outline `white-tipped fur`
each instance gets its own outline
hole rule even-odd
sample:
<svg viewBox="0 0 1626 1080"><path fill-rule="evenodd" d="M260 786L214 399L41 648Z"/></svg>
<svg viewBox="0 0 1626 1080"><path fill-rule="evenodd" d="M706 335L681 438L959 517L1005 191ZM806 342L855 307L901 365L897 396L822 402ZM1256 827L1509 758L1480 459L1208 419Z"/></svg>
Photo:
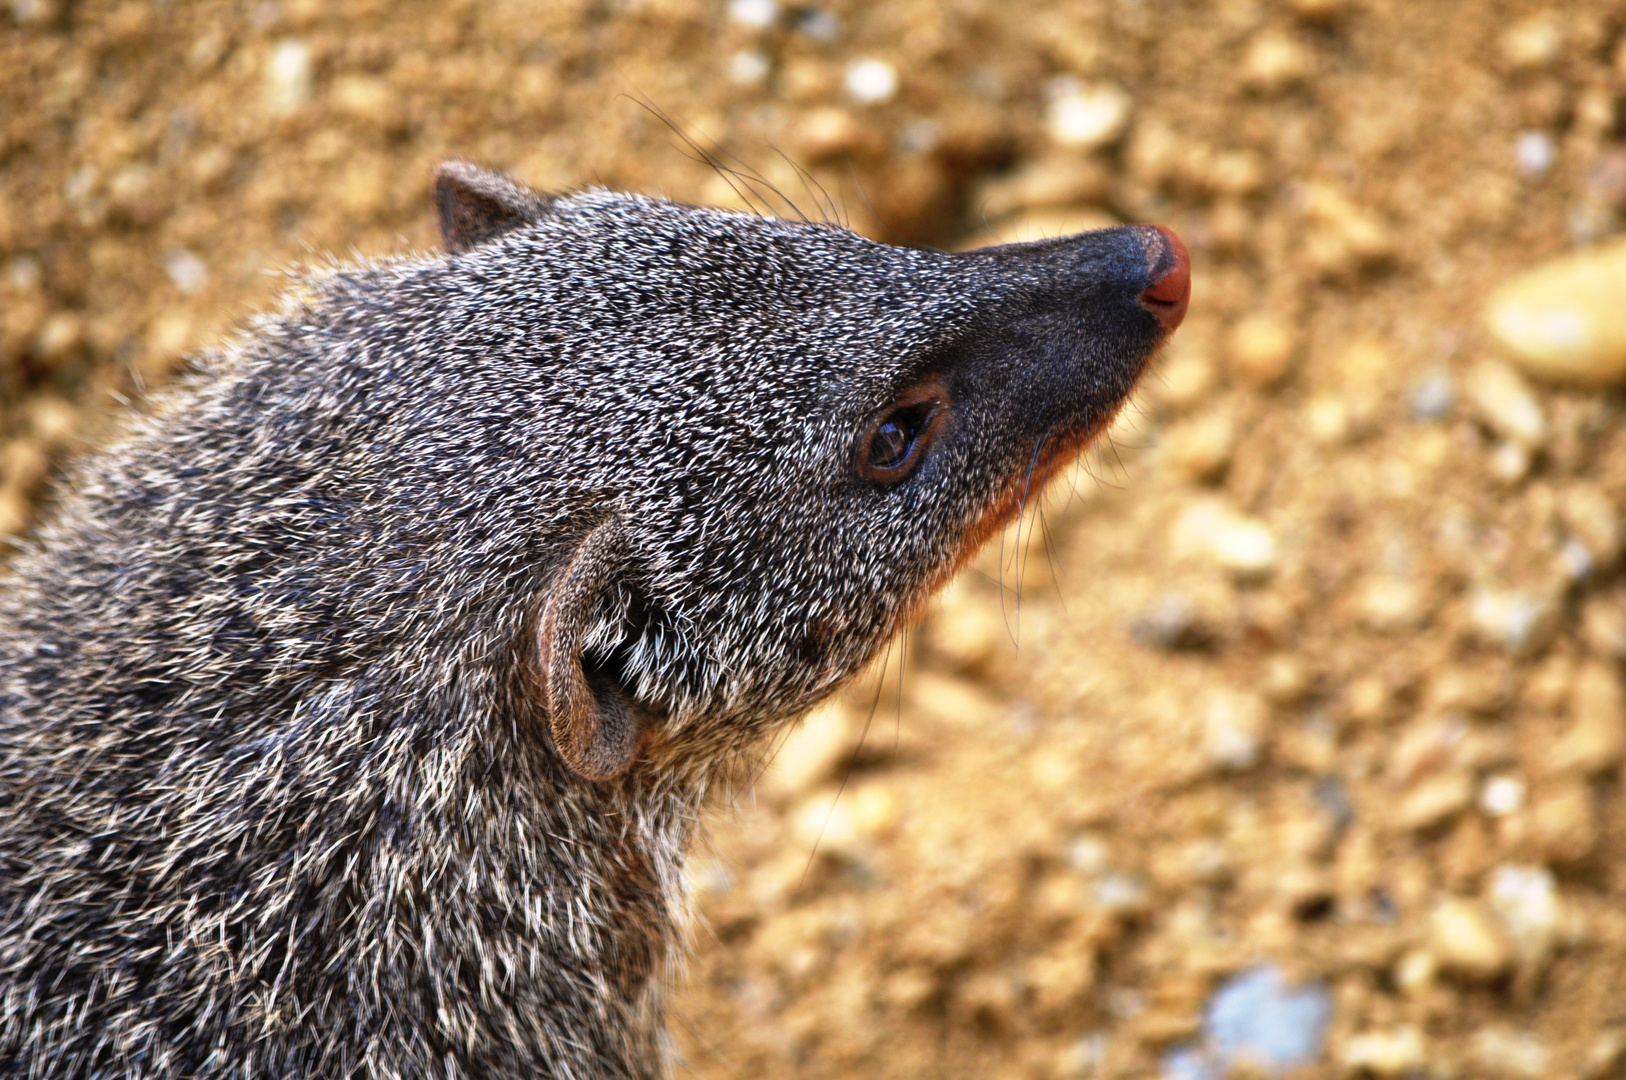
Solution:
<svg viewBox="0 0 1626 1080"><path fill-rule="evenodd" d="M311 279L299 300L214 356L67 478L58 510L0 588L0 1075L40 1077L655 1077L665 1074L660 989L682 940L682 858L707 790L867 661L1002 513L1040 450L1086 437L1124 400L1159 333L1133 301L1145 268L1132 230L967 256L885 247L831 226L787 223L597 191L551 201L492 184L485 198L523 200L512 219L464 215L454 255L379 262ZM636 761L613 781L585 781L556 751L536 670L539 616L578 543L613 516L626 550L576 639L595 688L623 696L644 723ZM854 474L855 440L897 394L929 371L955 387L954 422L909 480L881 487Z"/></svg>

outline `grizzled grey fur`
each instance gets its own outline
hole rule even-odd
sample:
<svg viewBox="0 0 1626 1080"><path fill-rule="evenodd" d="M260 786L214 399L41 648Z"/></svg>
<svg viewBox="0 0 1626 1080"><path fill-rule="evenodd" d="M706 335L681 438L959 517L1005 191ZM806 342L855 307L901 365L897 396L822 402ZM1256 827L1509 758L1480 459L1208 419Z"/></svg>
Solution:
<svg viewBox="0 0 1626 1080"><path fill-rule="evenodd" d="M449 254L372 263L310 279L287 307L214 355L67 477L56 512L0 583L0 1075L39 1077L656 1077L666 1073L660 998L684 926L683 856L707 791L759 752L767 735L848 680L1065 454L1075 452L1121 405L1165 330L1136 300L1156 260L1156 239L1136 228L959 255L878 245L832 225L791 223L599 191L548 200L464 165L442 170L438 195ZM863 438L901 393L926 384L943 412L917 468L884 484L854 469Z"/></svg>

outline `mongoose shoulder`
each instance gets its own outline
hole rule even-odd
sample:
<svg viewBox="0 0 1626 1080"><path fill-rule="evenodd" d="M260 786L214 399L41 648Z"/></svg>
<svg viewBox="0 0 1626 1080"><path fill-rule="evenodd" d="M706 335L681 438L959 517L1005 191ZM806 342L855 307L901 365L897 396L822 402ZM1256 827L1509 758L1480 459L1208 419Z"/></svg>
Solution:
<svg viewBox="0 0 1626 1080"><path fill-rule="evenodd" d="M684 852L705 794L781 726L847 681L1053 469L1105 426L1186 307L1190 268L1171 232L1138 226L960 254L879 245L832 225L793 223L596 190L551 199L464 164L439 172L435 192L448 253L367 264L310 278L285 308L211 355L118 437L71 469L56 509L0 588L0 1075L41 1077L653 1077L663 1075L662 974L682 935Z"/></svg>

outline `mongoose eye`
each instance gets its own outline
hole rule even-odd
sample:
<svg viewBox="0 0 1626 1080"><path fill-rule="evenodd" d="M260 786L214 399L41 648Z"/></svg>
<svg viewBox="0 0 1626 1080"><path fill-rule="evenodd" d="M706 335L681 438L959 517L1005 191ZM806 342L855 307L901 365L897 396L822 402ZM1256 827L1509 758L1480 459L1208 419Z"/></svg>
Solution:
<svg viewBox="0 0 1626 1080"><path fill-rule="evenodd" d="M947 418L949 399L945 388L935 379L910 389L876 418L859 442L857 469L863 477L876 483L891 483L903 479L913 471Z"/></svg>

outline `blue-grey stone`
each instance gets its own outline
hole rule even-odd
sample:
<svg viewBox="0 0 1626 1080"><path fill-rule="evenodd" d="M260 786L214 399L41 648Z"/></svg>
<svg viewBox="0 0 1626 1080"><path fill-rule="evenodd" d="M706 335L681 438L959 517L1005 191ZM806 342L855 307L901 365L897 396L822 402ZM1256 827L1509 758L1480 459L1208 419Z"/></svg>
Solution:
<svg viewBox="0 0 1626 1080"><path fill-rule="evenodd" d="M1320 981L1291 986L1276 965L1260 965L1228 980L1215 990L1206 1007L1200 1041L1172 1049L1163 1059L1162 1072L1166 1080L1221 1080L1236 1063L1246 1062L1275 1076L1320 1060L1333 1010L1331 992Z"/></svg>

